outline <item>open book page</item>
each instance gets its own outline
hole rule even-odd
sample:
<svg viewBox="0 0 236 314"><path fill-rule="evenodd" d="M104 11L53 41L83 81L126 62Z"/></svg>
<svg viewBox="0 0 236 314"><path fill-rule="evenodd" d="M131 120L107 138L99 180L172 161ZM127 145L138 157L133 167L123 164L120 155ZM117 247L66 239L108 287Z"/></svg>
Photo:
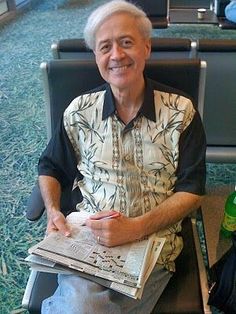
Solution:
<svg viewBox="0 0 236 314"><path fill-rule="evenodd" d="M157 249L156 235L154 234L142 240L128 244L111 248L99 245L88 227L83 226L87 213L76 212L69 215L67 219L72 231L72 236L68 238L57 232L52 233L42 241L28 250L30 254L38 255L48 260L52 261L83 273L109 280L114 284L115 291L115 283L127 285L128 287L141 288L155 265L161 249L164 243L164 239L160 239L159 244L159 252Z"/></svg>

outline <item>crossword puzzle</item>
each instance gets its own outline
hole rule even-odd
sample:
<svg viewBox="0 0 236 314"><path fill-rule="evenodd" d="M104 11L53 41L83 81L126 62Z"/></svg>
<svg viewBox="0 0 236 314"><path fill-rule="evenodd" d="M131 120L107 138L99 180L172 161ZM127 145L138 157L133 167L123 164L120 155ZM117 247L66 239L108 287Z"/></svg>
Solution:
<svg viewBox="0 0 236 314"><path fill-rule="evenodd" d="M90 263L94 265L103 269L106 269L113 272L118 271L122 271L125 262L124 257L123 259L121 255L112 255L110 251L108 250L99 250L95 251L92 251L88 258Z"/></svg>

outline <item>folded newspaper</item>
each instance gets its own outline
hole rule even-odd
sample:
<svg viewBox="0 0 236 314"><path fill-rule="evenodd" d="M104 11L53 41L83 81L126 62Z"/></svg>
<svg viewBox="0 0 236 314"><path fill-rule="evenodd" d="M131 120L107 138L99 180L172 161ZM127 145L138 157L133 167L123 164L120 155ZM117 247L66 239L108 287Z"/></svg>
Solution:
<svg viewBox="0 0 236 314"><path fill-rule="evenodd" d="M110 248L98 244L91 231L83 222L91 215L86 212L74 212L66 217L72 231L71 237L66 237L58 232L52 232L40 242L29 249L29 256L25 259L30 265L32 269L46 272L63 273L67 274L72 273L76 273L82 276L133 298L141 298L144 286L156 263L165 241L165 238L159 238L155 233L141 240L126 244Z"/></svg>

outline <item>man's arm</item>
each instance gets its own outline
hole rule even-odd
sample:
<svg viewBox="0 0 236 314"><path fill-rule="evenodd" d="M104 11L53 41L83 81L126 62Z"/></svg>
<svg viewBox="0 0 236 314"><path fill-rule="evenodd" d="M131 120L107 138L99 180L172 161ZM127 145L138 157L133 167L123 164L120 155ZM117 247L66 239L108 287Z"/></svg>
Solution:
<svg viewBox="0 0 236 314"><path fill-rule="evenodd" d="M67 226L65 224L66 221L64 215L60 211L61 190L65 187L72 184L75 178L78 173L77 168L77 162L75 154L64 127L63 118L57 127L52 138L40 158L38 166L39 180L39 184L42 196L47 212L48 221L47 232L51 232L53 230L58 230L67 236L69 231Z"/></svg>
<svg viewBox="0 0 236 314"><path fill-rule="evenodd" d="M168 198L154 209L142 216L139 223L141 226L141 231L146 235L166 228L174 224L182 219L191 213L195 209L199 208L202 197L201 196L186 192L175 192L172 196Z"/></svg>
<svg viewBox="0 0 236 314"><path fill-rule="evenodd" d="M61 213L60 208L61 186L58 180L53 177L41 175L39 177L39 184L43 200L44 200L45 207L47 212L47 233L49 233L53 231L59 231L65 235L65 236L69 236L70 232L69 228L66 223L66 220L63 214Z"/></svg>
<svg viewBox="0 0 236 314"><path fill-rule="evenodd" d="M99 238L100 243L109 247L124 244L128 242L132 242L145 236L166 228L181 220L195 209L198 208L202 197L201 196L186 192L176 192L162 203L148 212L141 216L133 218L129 218L122 215L118 218L106 220L96 220L90 219L86 221L87 226L91 228L95 236ZM92 217L96 218L103 215L103 213L98 213Z"/></svg>

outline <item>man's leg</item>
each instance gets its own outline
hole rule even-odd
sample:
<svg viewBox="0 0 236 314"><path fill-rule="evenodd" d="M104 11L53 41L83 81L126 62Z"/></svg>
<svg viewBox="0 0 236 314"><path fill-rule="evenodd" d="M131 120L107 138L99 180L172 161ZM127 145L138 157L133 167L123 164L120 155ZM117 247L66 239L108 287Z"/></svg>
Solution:
<svg viewBox="0 0 236 314"><path fill-rule="evenodd" d="M92 313L101 314L134 314L138 313L147 314L151 312L172 275L166 270L157 266L153 271L146 284L141 300L136 300L109 289L91 281L75 275L59 275L58 281L59 285L54 295L43 302L42 309L42 314L94 314Z"/></svg>

